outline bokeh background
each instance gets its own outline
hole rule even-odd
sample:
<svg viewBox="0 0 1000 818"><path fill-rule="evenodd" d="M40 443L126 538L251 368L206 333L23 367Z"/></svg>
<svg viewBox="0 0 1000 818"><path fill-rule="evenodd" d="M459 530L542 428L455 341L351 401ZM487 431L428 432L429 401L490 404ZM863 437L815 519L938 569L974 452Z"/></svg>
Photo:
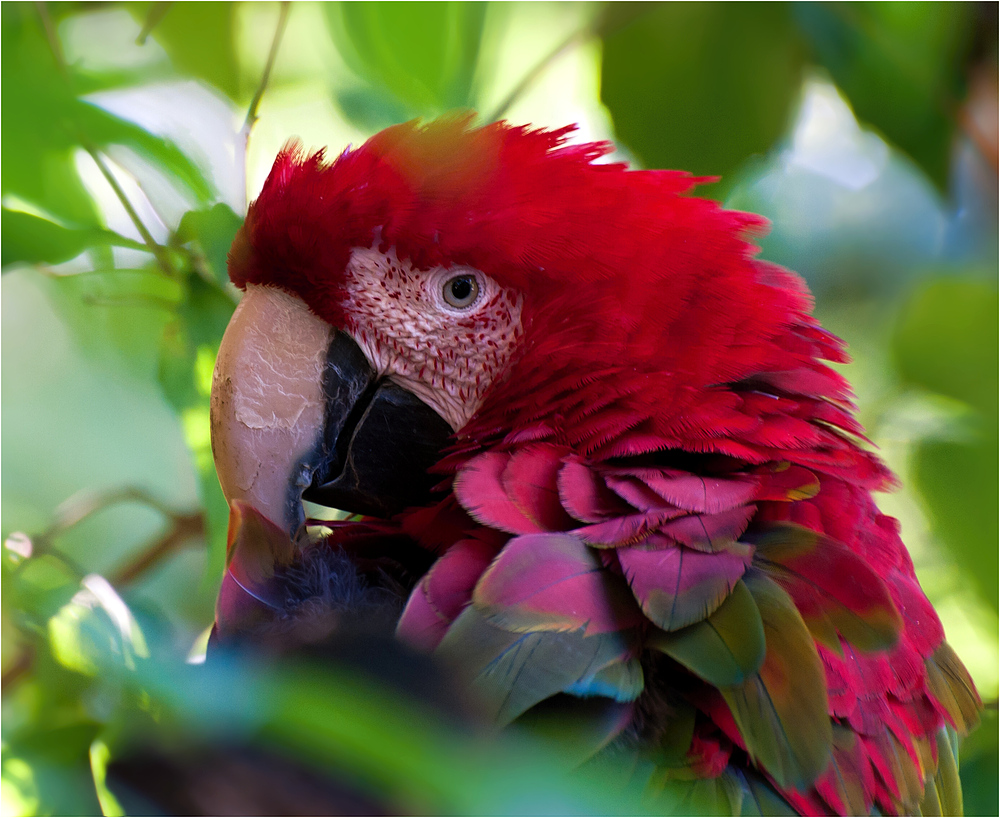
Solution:
<svg viewBox="0 0 1000 818"><path fill-rule="evenodd" d="M602 792L567 774L558 749L522 744L481 745L437 726L417 704L388 698L351 675L253 669L197 676L224 561L226 509L211 466L207 401L215 352L239 294L226 281L225 252L277 151L290 136L334 154L392 123L461 108L540 127L578 123L578 139L614 139L616 160L721 178L700 193L772 220L761 254L805 276L822 322L847 340L855 361L844 369L856 388L862 421L903 485L878 503L900 519L919 577L988 705L980 728L962 746L962 772L967 814L997 815L998 561L997 379L998 135L997 3L636 4L626 3L177 3L4 3L2 7L2 642L3 698L2 793L4 814L92 814L121 808L104 785L104 769L125 736L139 731L210 736L236 726L242 740L276 742L293 756L345 770L358 790L381 793L396 810L462 813L632 811L642 805L601 801Z"/></svg>

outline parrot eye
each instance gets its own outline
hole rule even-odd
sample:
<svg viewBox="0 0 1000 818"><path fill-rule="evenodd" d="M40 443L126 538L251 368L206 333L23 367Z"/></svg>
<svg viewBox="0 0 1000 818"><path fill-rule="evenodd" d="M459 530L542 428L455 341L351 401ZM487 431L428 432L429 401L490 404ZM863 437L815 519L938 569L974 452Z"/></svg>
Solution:
<svg viewBox="0 0 1000 818"><path fill-rule="evenodd" d="M479 283L474 275L465 274L452 277L444 283L442 293L445 302L452 307L460 309L467 308L477 301L480 291Z"/></svg>

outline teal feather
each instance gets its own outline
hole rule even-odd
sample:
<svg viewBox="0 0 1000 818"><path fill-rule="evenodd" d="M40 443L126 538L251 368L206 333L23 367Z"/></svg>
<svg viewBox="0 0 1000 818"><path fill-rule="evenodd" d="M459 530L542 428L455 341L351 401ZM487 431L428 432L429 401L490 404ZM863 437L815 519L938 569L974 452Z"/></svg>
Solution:
<svg viewBox="0 0 1000 818"><path fill-rule="evenodd" d="M644 689L644 675L640 661L636 658L631 658L625 661L614 661L583 677L571 685L565 688L564 692L583 698L597 696L605 697L620 702L635 701Z"/></svg>

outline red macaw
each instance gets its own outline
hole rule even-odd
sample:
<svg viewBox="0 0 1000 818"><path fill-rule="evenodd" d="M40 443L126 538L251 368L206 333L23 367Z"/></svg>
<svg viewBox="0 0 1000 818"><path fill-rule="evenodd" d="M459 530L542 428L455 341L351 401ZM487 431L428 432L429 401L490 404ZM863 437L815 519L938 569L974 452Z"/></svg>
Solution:
<svg viewBox="0 0 1000 818"><path fill-rule="evenodd" d="M822 814L952 814L961 810L955 739L975 722L981 702L919 585L895 520L880 513L870 493L891 486L894 477L866 446L846 381L823 361L845 362L844 345L811 317L811 298L797 275L758 259L751 240L765 220L689 195L697 180L684 173L600 163L610 144L567 144L571 127L549 132L497 123L476 129L460 117L389 128L330 162L290 145L281 154L230 250L229 276L245 293L221 346L213 386L213 444L219 478L233 510L230 563L220 596L214 641L233 639L257 618L321 596L339 622L348 610L388 609L399 640L452 664L500 724L579 724L580 757L636 757L650 793L700 787L713 811ZM303 499L361 515L310 536ZM288 594L308 574L310 590Z"/></svg>

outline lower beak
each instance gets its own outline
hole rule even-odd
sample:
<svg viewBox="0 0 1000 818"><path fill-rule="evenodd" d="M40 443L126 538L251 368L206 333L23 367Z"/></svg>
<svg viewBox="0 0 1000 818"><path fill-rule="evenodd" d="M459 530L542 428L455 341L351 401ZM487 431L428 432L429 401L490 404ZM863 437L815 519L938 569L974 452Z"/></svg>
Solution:
<svg viewBox="0 0 1000 818"><path fill-rule="evenodd" d="M427 473L452 435L451 427L433 409L399 385L380 378L352 338L314 315L300 299L276 288L250 284L224 335L212 379L212 444L217 472L227 501L247 503L297 540L304 527L303 498L354 513L390 517L408 506L424 504L439 479Z"/></svg>

